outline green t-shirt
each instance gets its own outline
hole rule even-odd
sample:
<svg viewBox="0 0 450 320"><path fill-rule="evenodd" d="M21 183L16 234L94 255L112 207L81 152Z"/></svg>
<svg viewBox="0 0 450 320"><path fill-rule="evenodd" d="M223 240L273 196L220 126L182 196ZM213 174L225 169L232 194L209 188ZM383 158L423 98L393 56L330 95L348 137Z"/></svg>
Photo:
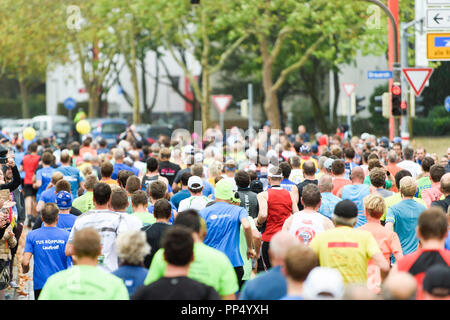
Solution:
<svg viewBox="0 0 450 320"><path fill-rule="evenodd" d="M248 248L242 224L241 223L240 230L240 251L242 258L244 262L243 268L244 270L244 274L242 280L249 280L251 275L252 267L252 259L247 259L247 248ZM248 216L248 220L250 224L252 230L257 229L255 225L254 221L252 217Z"/></svg>
<svg viewBox="0 0 450 320"><path fill-rule="evenodd" d="M431 181L429 177L425 176L426 177L423 177L418 180L417 181L417 191L415 196L420 199L421 199L421 194L424 189L427 189L432 187L432 185Z"/></svg>
<svg viewBox="0 0 450 320"><path fill-rule="evenodd" d="M73 201L72 206L84 213L90 210L94 209L93 196L93 192L91 191L87 191L86 193L79 197L78 197Z"/></svg>
<svg viewBox="0 0 450 320"><path fill-rule="evenodd" d="M142 221L143 225L143 227L154 224L156 222L156 218L154 218L153 214L152 214L148 212L136 212L131 215L134 216L138 218Z"/></svg>
<svg viewBox="0 0 450 320"><path fill-rule="evenodd" d="M237 277L233 267L227 256L218 250L201 243L196 242L194 245L194 260L189 267L188 276L190 278L212 287L222 296L233 294L239 290ZM164 249L159 249L154 256L146 278L143 284L147 285L159 279L164 276L167 267L167 263L164 259Z"/></svg>
<svg viewBox="0 0 450 320"><path fill-rule="evenodd" d="M128 290L124 284L123 280L97 267L82 265L77 265L59 272L49 277L43 288L38 300L129 300Z"/></svg>

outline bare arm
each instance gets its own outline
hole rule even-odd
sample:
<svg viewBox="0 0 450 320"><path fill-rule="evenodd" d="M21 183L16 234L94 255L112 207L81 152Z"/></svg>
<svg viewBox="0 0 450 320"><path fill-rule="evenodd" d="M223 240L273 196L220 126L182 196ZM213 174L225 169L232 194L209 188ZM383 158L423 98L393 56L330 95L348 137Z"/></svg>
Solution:
<svg viewBox="0 0 450 320"><path fill-rule="evenodd" d="M298 203L298 197L299 195L297 186L293 186L290 193L291 198L292 202L292 213L294 213L299 211L297 203Z"/></svg>
<svg viewBox="0 0 450 320"><path fill-rule="evenodd" d="M39 212L43 209L45 205L44 201L40 200L39 201L36 207L36 211Z"/></svg>
<svg viewBox="0 0 450 320"><path fill-rule="evenodd" d="M67 256L72 256L73 254L73 247L70 243L66 243L65 254Z"/></svg>
<svg viewBox="0 0 450 320"><path fill-rule="evenodd" d="M385 228L386 228L390 231L394 231L394 226L392 222L386 222L385 224Z"/></svg>
<svg viewBox="0 0 450 320"><path fill-rule="evenodd" d="M22 269L24 274L29 272L30 262L32 255L33 254L29 252L25 252L22 257Z"/></svg>
<svg viewBox="0 0 450 320"><path fill-rule="evenodd" d="M253 229L255 230L252 230L253 240L255 248L256 255L256 259L260 258L259 257L260 250L261 244L261 234L257 229Z"/></svg>
<svg viewBox="0 0 450 320"><path fill-rule="evenodd" d="M247 219L247 217L241 219L241 223L243 227L244 231L244 233L247 245L247 258L253 258L255 255L254 250L252 230L250 224Z"/></svg>
<svg viewBox="0 0 450 320"><path fill-rule="evenodd" d="M291 226L293 217L291 215L290 217L286 219L282 227L282 230L285 231L289 231L289 230Z"/></svg>
<svg viewBox="0 0 450 320"><path fill-rule="evenodd" d="M390 266L389 264L384 257L382 253L379 252L372 256L372 258L375 263L380 269L381 277L383 281L387 276L390 270Z"/></svg>
<svg viewBox="0 0 450 320"><path fill-rule="evenodd" d="M257 195L258 202L259 208L258 216L255 220L256 225L257 227L262 226L267 219L268 212L267 197L266 199L267 192L262 192Z"/></svg>

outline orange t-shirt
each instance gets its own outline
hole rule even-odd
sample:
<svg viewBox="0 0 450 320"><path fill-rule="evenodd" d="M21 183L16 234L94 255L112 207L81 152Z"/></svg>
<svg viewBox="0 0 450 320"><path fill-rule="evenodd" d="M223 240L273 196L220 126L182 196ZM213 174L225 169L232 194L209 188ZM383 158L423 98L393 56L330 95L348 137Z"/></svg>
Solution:
<svg viewBox="0 0 450 320"><path fill-rule="evenodd" d="M342 178L334 178L333 181L333 185L332 194L336 196L339 190L345 186L346 185L352 184L352 182L350 180Z"/></svg>
<svg viewBox="0 0 450 320"><path fill-rule="evenodd" d="M388 262L390 262L391 253L395 254L403 251L397 234L396 233L385 228L379 223L369 222L357 229L368 231L372 234L376 241L383 255ZM380 292L382 279L379 267L371 260L370 260L368 264L368 268L367 270L368 274L367 285L370 290L377 294Z"/></svg>

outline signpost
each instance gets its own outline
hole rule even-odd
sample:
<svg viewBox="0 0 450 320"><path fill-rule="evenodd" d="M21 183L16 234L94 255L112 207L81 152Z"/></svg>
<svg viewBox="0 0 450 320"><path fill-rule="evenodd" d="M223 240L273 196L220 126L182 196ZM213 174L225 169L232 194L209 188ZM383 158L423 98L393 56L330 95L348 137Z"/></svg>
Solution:
<svg viewBox="0 0 450 320"><path fill-rule="evenodd" d="M68 116L71 121L72 119L72 111L76 106L77 103L76 102L72 97L69 97L64 100L64 107L69 111L69 115Z"/></svg>
<svg viewBox="0 0 450 320"><path fill-rule="evenodd" d="M403 68L402 70L406 78L417 96L420 96L424 88L426 83L430 77L434 69L430 68Z"/></svg>
<svg viewBox="0 0 450 320"><path fill-rule="evenodd" d="M224 113L232 99L232 95L213 95L212 98L219 112L220 119L220 123L221 131L224 132Z"/></svg>
<svg viewBox="0 0 450 320"><path fill-rule="evenodd" d="M446 112L450 112L450 96L447 96L444 103L445 107L445 109L448 111Z"/></svg>
<svg viewBox="0 0 450 320"><path fill-rule="evenodd" d="M347 118L347 123L349 130L350 135L352 134L351 117L351 112L352 98L352 94L354 93L356 86L356 84L352 83L343 83L342 85L345 92L348 97Z"/></svg>
<svg viewBox="0 0 450 320"><path fill-rule="evenodd" d="M450 29L450 8L435 8L431 9L427 9L427 23L426 25L428 29Z"/></svg>
<svg viewBox="0 0 450 320"><path fill-rule="evenodd" d="M435 61L450 61L450 33L427 33L427 59Z"/></svg>
<svg viewBox="0 0 450 320"><path fill-rule="evenodd" d="M390 79L394 76L393 75L392 71L386 70L388 71L368 71L368 79L371 80L375 80Z"/></svg>

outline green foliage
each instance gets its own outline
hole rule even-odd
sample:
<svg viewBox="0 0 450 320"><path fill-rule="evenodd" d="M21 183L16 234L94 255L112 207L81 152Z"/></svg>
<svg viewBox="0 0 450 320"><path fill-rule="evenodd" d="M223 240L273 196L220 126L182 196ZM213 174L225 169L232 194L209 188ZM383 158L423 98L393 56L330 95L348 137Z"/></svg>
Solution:
<svg viewBox="0 0 450 320"><path fill-rule="evenodd" d="M414 136L445 136L449 134L450 130L450 112L447 112L443 105L437 105L429 112L427 117L413 119L413 132Z"/></svg>

